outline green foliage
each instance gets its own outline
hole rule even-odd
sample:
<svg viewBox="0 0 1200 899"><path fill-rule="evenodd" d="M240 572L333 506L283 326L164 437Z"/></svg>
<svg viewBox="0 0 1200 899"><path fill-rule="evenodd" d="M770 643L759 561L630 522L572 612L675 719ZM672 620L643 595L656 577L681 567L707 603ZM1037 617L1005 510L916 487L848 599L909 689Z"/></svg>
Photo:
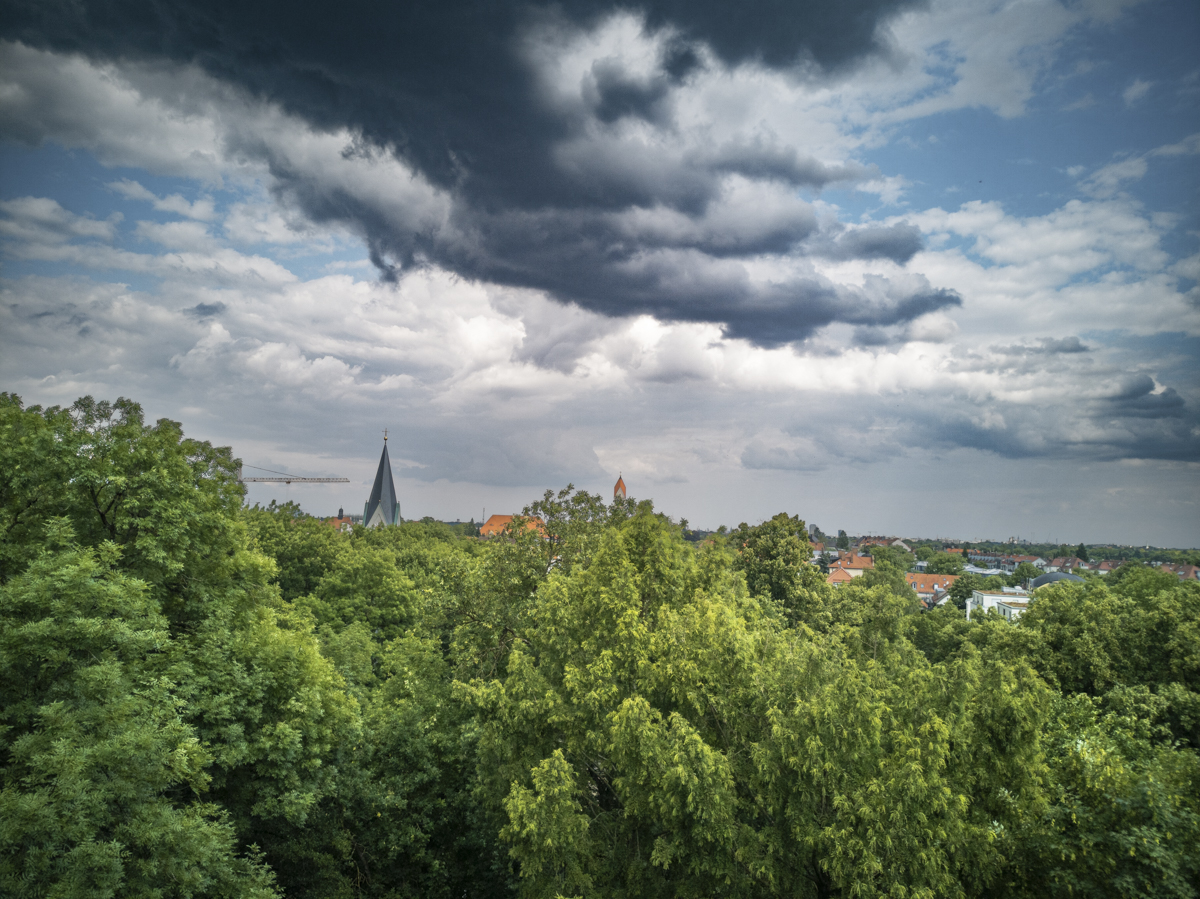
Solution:
<svg viewBox="0 0 1200 899"><path fill-rule="evenodd" d="M199 800L208 786L212 754L181 714L185 705L163 662L173 646L166 622L144 584L119 572L119 549L107 542L94 551L77 548L66 521L44 522L47 543L55 547L0 589L0 790L0 891L9 896L52 895L82 897L125 895L274 897L271 872L253 854L239 857L235 832L217 806Z"/></svg>
<svg viewBox="0 0 1200 899"><path fill-rule="evenodd" d="M870 546L866 553L874 559L876 565L882 562L893 566L903 572L909 571L917 559L914 555L899 547L885 546Z"/></svg>
<svg viewBox="0 0 1200 899"><path fill-rule="evenodd" d="M940 552L932 555L928 560L926 572L931 574L956 575L961 573L966 563L962 554Z"/></svg>
<svg viewBox="0 0 1200 899"><path fill-rule="evenodd" d="M743 521L729 537L735 552L734 569L743 572L751 594L760 597L780 610L790 622L815 621L822 614L828 594L819 571L809 561L811 554L805 523L797 517L779 513L769 520L752 528Z"/></svg>
<svg viewBox="0 0 1200 899"><path fill-rule="evenodd" d="M1038 578L1043 572L1038 567L1029 562L1021 562L1016 567L1013 573L1009 578L1009 586L1020 586L1027 581Z"/></svg>
<svg viewBox="0 0 1200 899"><path fill-rule="evenodd" d="M1133 570L1110 584L1099 579L1083 584L1060 582L1038 589L1036 600L1020 620L1020 627L1036 632L1043 643L1031 659L1043 676L1066 693L1080 693L1103 699L1117 687L1146 687L1160 700L1153 708L1152 719L1168 725L1174 737L1200 749L1200 623L1200 584L1185 584L1152 569Z"/></svg>
<svg viewBox="0 0 1200 899"><path fill-rule="evenodd" d="M173 421L147 426L136 403L82 400L69 410L24 408L14 396L0 397L0 893L17 896L278 896L311 899L549 896L1027 897L1096 895L1196 897L1200 829L1200 586L1133 563L1105 577L1041 588L1020 621L961 612L973 588L998 589L1006 579L960 575L945 606L923 612L903 573L913 558L888 547L872 548L875 569L834 592L811 564L804 522L786 514L694 543L648 502L602 500L572 488L544 494L501 538L483 541L431 520L341 534L290 504L243 509L231 452L186 439ZM963 559L920 546L933 571L958 569Z"/></svg>
<svg viewBox="0 0 1200 899"><path fill-rule="evenodd" d="M1044 896L1195 897L1200 879L1200 816L1194 799L1200 789L1200 759L1193 753L1174 750L1149 740L1146 725L1135 718L1099 713L1094 703L1081 696L1059 701L1048 738L1052 763L1053 804L1020 835L1022 864L1017 872L1020 896Z"/></svg>
<svg viewBox="0 0 1200 899"><path fill-rule="evenodd" d="M234 519L243 492L236 480L236 463L229 450L183 438L179 424L162 418L152 427L144 424L140 406L124 398L112 404L83 397L68 412L57 408L23 410L15 397L0 394L0 504L5 535L0 581L9 579L33 559L45 538L49 520L66 516L83 546L95 546L106 539L121 547L122 569L143 580L162 602L174 626L186 625L204 601L192 587L197 577L219 576L227 555L240 547L244 539Z"/></svg>
<svg viewBox="0 0 1200 899"><path fill-rule="evenodd" d="M885 587L891 594L911 601L915 604L917 596L913 588L909 585L903 568L884 559L876 562L873 568L868 570L853 583L848 586L874 587L878 586Z"/></svg>
<svg viewBox="0 0 1200 899"><path fill-rule="evenodd" d="M950 599L959 609L964 610L974 591L984 589L984 579L979 575L972 573L965 573L958 576L956 580L951 584L948 591Z"/></svg>
<svg viewBox="0 0 1200 899"><path fill-rule="evenodd" d="M278 570L275 580L284 599L289 601L314 592L320 582L336 565L346 548L345 537L321 521L302 514L295 503L277 505L273 500L268 507L256 506L241 513L241 520L246 523L257 548L277 562Z"/></svg>
<svg viewBox="0 0 1200 899"><path fill-rule="evenodd" d="M521 868L523 892L529 895L725 895L946 894L958 884L984 881L1005 863L994 825L1038 804L1040 761L1037 735L1046 693L1029 671L971 659L933 670L905 647L898 623L911 612L884 586L841 591L859 598L838 626L851 641L783 629L726 576L699 589L684 551L670 539L654 556L631 554L639 526L653 530L652 522L637 517L619 532L606 534L592 565L569 576L554 575L540 588L527 633L501 681L476 679L461 689L484 716L482 771L510 821L502 832Z"/></svg>
<svg viewBox="0 0 1200 899"><path fill-rule="evenodd" d="M355 735L358 710L332 666L322 658L306 625L283 610L271 581L276 564L251 549L237 513L241 497L230 452L183 438L177 424L164 420L147 427L136 404L123 400L111 404L82 400L70 411L25 409L14 398L0 402L0 427L16 441L0 444L3 505L9 516L2 549L7 585L23 585L56 533L69 526L82 554L98 551L123 585L137 584L161 641L145 650L146 662L118 676L115 669L101 669L109 694L102 704L117 716L109 723L70 724L57 745L110 740L119 746L145 723L148 759L169 746L175 780L156 779L153 762L146 761L146 790L178 794L203 789L210 806L189 813L198 835L197 850L220 859L219 842L251 844L261 823L278 818L299 825L332 784L337 770L326 764L334 745ZM105 784L120 781L106 766L83 767L72 783L82 797L105 796ZM178 851L180 884L201 875L210 863ZM12 666L40 664L35 641L10 647ZM68 587L48 577L35 606L68 599ZM4 774L33 789L34 780L23 779L10 754ZM244 877L266 885L253 866L242 866ZM178 828L161 831L161 840L183 839ZM36 876L29 889L41 889L53 875ZM112 826L102 825L97 839L110 843ZM51 669L66 687L71 681L65 670ZM17 786L19 802L31 801ZM167 710L179 723L167 725Z"/></svg>
<svg viewBox="0 0 1200 899"><path fill-rule="evenodd" d="M605 528L628 519L638 507L637 501L631 498L614 497L611 505L606 506L600 495L575 490L571 483L556 493L550 490L545 491L543 498L528 505L523 510L522 515L525 519L541 521L542 533L518 533L527 547L542 546L547 571L553 564L564 572L570 572L576 565L587 564L597 547L601 535ZM523 524L514 521L513 531L523 528Z"/></svg>
<svg viewBox="0 0 1200 899"><path fill-rule="evenodd" d="M965 618L964 609L953 603L947 602L920 614L911 616L904 621L909 641L933 663L943 662L955 655L973 632L973 625Z"/></svg>
<svg viewBox="0 0 1200 899"><path fill-rule="evenodd" d="M310 612L319 624L331 626L338 630L355 622L365 624L381 641L398 637L415 617L419 603L414 583L399 569L394 553L368 545L361 545L342 555L318 582L311 595L297 598L296 607Z"/></svg>

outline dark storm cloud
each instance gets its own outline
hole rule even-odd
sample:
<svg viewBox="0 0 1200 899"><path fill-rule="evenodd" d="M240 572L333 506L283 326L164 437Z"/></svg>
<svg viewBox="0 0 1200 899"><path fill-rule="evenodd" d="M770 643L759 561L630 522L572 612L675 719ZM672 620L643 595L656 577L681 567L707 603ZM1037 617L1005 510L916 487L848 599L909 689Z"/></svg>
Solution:
<svg viewBox="0 0 1200 899"><path fill-rule="evenodd" d="M323 129L348 128L367 147L388 148L450 198L449 220L442 226L417 228L365 198L268 158L279 189L315 220L345 222L362 233L372 260L388 280L410 266L431 262L472 278L548 290L558 299L612 316L649 312L664 318L721 323L729 334L769 345L799 339L835 320L882 328L958 301L952 294L934 291L878 302L800 275L764 285L749 279L738 260L764 254L907 261L922 245L914 227L835 229L823 236L810 212L797 208L763 215L725 214L732 178L768 186L781 198L867 175L862 166L823 164L762 133L712 146L685 146L677 152L620 143L613 127L637 121L666 135L676 134L670 96L714 55L725 64L746 62L818 72L842 69L881 50L881 24L912 0L701 2L651 0L634 8L659 40L659 54L651 72L630 70L618 57L594 61L572 108L557 108L541 95L536 73L529 35L541 34L551 47L618 10L614 5L571 0L548 6L511 2L377 3L355 0L340 4L133 0L81 4L64 0L0 1L4 37L39 47L81 52L97 58L192 62Z"/></svg>
<svg viewBox="0 0 1200 899"><path fill-rule="evenodd" d="M1195 461L1200 458L1200 418L1186 406L1173 388L1167 388L1162 394L1082 402L1075 408L1029 406L994 400L981 406L953 401L942 411L907 404L879 411L880 419L900 418L901 426L895 431L897 442L912 447L968 448L985 451L1007 459L1055 458L1106 461L1137 459Z"/></svg>
<svg viewBox="0 0 1200 899"><path fill-rule="evenodd" d="M214 303L200 303L184 310L187 315L200 319L204 319L219 315L227 309L226 304L218 301Z"/></svg>
<svg viewBox="0 0 1200 899"><path fill-rule="evenodd" d="M1153 418L1178 418L1184 415L1185 401L1174 388L1167 388L1158 393L1154 393L1155 382L1148 374L1129 375L1114 394L1107 399L1107 412L1124 417Z"/></svg>
<svg viewBox="0 0 1200 899"><path fill-rule="evenodd" d="M1081 342L1077 335L1064 338L1041 338L1037 345L1018 345L999 347L995 347L994 350L1005 355L1018 356L1052 355L1063 354L1074 354L1090 352L1091 348Z"/></svg>
<svg viewBox="0 0 1200 899"><path fill-rule="evenodd" d="M923 242L919 229L907 223L902 223L887 227L864 227L827 234L812 244L810 252L828 259L841 260L887 258L901 265L905 263L922 248Z"/></svg>

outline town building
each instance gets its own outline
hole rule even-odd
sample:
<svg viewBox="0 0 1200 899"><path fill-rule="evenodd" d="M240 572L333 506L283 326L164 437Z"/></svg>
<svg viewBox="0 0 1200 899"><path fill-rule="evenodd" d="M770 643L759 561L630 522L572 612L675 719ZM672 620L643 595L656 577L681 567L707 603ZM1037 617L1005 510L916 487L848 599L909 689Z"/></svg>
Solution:
<svg viewBox="0 0 1200 899"><path fill-rule="evenodd" d="M905 578L926 607L930 607L940 604L945 601L951 585L958 579L958 575L907 573Z"/></svg>
<svg viewBox="0 0 1200 899"><path fill-rule="evenodd" d="M1068 572L1085 565L1082 559L1075 557L1058 557L1049 561L1045 569L1047 572Z"/></svg>
<svg viewBox="0 0 1200 899"><path fill-rule="evenodd" d="M847 570L842 568L831 568L830 572L825 581L835 588L851 582L854 578L852 574Z"/></svg>
<svg viewBox="0 0 1200 899"><path fill-rule="evenodd" d="M1067 572L1048 572L1035 579L1030 583L1030 589L1035 590L1046 585L1065 581L1069 583L1085 583L1084 578L1078 576Z"/></svg>
<svg viewBox="0 0 1200 899"><path fill-rule="evenodd" d="M969 621L973 611L984 612L994 608L1009 621L1014 621L1021 616L1028 607L1030 599L1029 594L1017 588L1006 588L1001 592L975 590L967 605L967 617Z"/></svg>
<svg viewBox="0 0 1200 899"><path fill-rule="evenodd" d="M852 577L858 577L875 567L872 557L860 555L852 551L840 551L838 559L829 563L831 572L835 569L845 570Z"/></svg>
<svg viewBox="0 0 1200 899"><path fill-rule="evenodd" d="M351 515L346 515L343 509L339 508L337 517L326 519L326 523L336 530L346 533L352 531L353 525L362 522L361 516Z"/></svg>
<svg viewBox="0 0 1200 899"><path fill-rule="evenodd" d="M491 539L502 535L513 520L522 516L509 514L505 515L494 515L490 516L480 528L480 538ZM525 520L525 530L536 530L544 532L544 524L539 518L530 518Z"/></svg>
<svg viewBox="0 0 1200 899"><path fill-rule="evenodd" d="M966 556L974 563L992 568L996 568L1011 574L1021 563L1029 563L1042 570L1046 570L1049 563L1043 558L1037 556L1021 554L1012 554L974 550L970 550Z"/></svg>
<svg viewBox="0 0 1200 899"><path fill-rule="evenodd" d="M626 486L620 473L618 479L614 486L613 497L615 501L618 497L625 500L627 496Z"/></svg>

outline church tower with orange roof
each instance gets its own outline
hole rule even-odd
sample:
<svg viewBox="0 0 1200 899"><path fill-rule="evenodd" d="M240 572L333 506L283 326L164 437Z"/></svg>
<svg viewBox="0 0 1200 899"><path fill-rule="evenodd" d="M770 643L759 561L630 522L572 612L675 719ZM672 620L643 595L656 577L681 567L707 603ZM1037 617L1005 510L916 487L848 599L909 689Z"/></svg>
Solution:
<svg viewBox="0 0 1200 899"><path fill-rule="evenodd" d="M627 497L626 486L620 473L618 479L614 487L614 491L613 495L615 500L619 497L623 499Z"/></svg>

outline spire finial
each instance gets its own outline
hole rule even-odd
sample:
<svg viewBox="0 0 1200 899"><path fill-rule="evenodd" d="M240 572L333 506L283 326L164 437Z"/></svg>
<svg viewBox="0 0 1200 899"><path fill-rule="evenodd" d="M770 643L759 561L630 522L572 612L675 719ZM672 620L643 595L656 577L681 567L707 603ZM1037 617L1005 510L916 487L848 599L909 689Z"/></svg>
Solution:
<svg viewBox="0 0 1200 899"><path fill-rule="evenodd" d="M385 444L388 438L388 430L386 427L384 430L384 436Z"/></svg>

